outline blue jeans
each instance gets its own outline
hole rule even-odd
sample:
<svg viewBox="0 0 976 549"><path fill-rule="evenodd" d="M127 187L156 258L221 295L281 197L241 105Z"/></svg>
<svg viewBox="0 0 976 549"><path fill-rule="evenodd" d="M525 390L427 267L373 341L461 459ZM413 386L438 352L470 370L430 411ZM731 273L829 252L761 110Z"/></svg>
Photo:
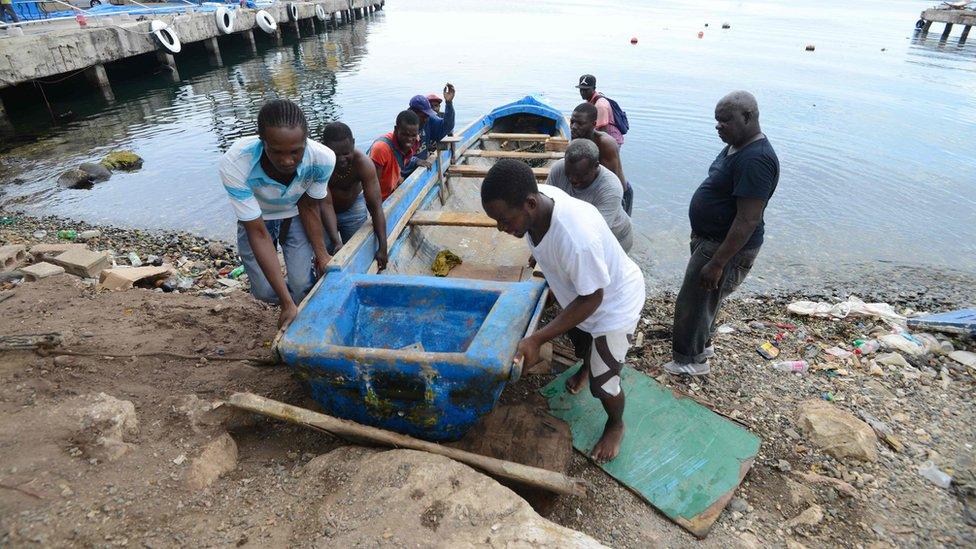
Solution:
<svg viewBox="0 0 976 549"><path fill-rule="evenodd" d="M347 243L365 222L368 216L368 212L365 200L364 195L360 194L350 207L345 212L336 212L337 224L338 231L343 244ZM334 254L337 247L337 243L331 242L331 239L326 235L329 253Z"/></svg>
<svg viewBox="0 0 976 549"><path fill-rule="evenodd" d="M286 220L275 220L265 221L265 225L276 247L280 244L284 257L287 274L286 279L288 290L295 303L299 304L315 283L314 264L314 251L299 217L291 217L287 232L282 239L281 231L282 225ZM279 304L279 299L260 267L253 251L243 223L238 223L237 235L238 251L242 259L250 281L251 293L255 298L268 303Z"/></svg>
<svg viewBox="0 0 976 549"><path fill-rule="evenodd" d="M633 188L629 181L626 184L626 188L623 195L622 204L624 210L626 214L630 217L632 217L633 197Z"/></svg>

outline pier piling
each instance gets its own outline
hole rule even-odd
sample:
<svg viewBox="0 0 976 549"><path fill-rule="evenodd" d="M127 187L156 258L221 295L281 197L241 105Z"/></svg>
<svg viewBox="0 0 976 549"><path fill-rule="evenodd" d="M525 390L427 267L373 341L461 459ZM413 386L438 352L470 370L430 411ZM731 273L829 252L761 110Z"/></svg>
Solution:
<svg viewBox="0 0 976 549"><path fill-rule="evenodd" d="M157 57L160 62L167 70L170 79L174 82L180 81L180 75L176 65L175 59L172 54L170 54L164 51L157 51Z"/></svg>
<svg viewBox="0 0 976 549"><path fill-rule="evenodd" d="M945 23L945 27L939 40L943 42L948 40L954 25L958 24L964 26L962 34L959 40L959 45L963 45L968 38L969 33L972 26L976 25L976 11L960 9L936 8L932 8L922 12L920 18L923 23L920 31L920 37L924 40L934 22Z"/></svg>
<svg viewBox="0 0 976 549"><path fill-rule="evenodd" d="M253 55L257 55L257 49L256 40L252 29L248 29L241 32L241 35L244 39Z"/></svg>
<svg viewBox="0 0 976 549"><path fill-rule="evenodd" d="M208 57L211 64L218 67L223 66L223 63L218 42L216 36L208 39L203 40L204 45L208 53Z"/></svg>
<svg viewBox="0 0 976 549"><path fill-rule="evenodd" d="M962 34L959 40L959 44L961 45L965 43L968 38L969 32L970 34L971 27L970 25L966 25L963 30Z"/></svg>
<svg viewBox="0 0 976 549"><path fill-rule="evenodd" d="M114 93L111 87L104 65L100 64L96 64L85 70L85 74L88 80L99 89L102 96L105 101L111 103L115 101Z"/></svg>

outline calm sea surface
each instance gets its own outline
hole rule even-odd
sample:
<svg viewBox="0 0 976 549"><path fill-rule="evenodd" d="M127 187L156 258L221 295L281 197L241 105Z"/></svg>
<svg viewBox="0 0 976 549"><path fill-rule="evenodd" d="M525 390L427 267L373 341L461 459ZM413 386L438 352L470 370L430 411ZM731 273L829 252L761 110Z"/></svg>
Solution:
<svg viewBox="0 0 976 549"><path fill-rule="evenodd" d="M976 274L976 42L958 46L958 27L948 41L940 44L941 24L924 40L914 34L914 22L932 0L777 2L769 1L551 2L391 0L384 13L337 31L297 39L287 31L283 48L259 36L259 55L253 58L240 40L222 40L223 68L210 68L202 47L191 47L177 58L183 81L172 84L163 75L109 68L118 102L107 107L80 77L48 88L53 111L72 114L56 126L36 94L6 103L19 135L0 144L0 206L130 227L176 229L231 240L235 222L216 174L217 159L235 138L254 133L254 118L263 101L279 96L300 101L315 127L337 118L351 125L361 148L392 127L395 115L414 93L438 92L448 80L457 86L458 127L505 102L536 93L568 113L580 100L574 85L582 72L596 74L599 88L618 101L628 113L632 128L622 152L625 169L636 189L634 219L640 235L635 252L649 278L667 283L675 281L687 257L687 203L722 144L714 132L713 110L716 100L733 89L750 89L759 99L762 126L780 156L782 171L779 187L767 210L766 243L755 272L758 278L774 284L802 283L876 267L878 262ZM54 183L60 171L118 148L133 149L146 159L143 170L120 174L90 190L61 190Z"/></svg>

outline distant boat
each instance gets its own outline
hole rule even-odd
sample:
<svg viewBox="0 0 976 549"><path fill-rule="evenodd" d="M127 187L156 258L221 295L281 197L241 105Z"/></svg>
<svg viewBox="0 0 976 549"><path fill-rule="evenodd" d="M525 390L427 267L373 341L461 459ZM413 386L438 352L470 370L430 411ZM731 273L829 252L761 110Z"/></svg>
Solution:
<svg viewBox="0 0 976 549"><path fill-rule="evenodd" d="M377 240L368 221L335 257L328 271L300 306L299 315L275 341L280 358L294 369L315 400L328 414L432 440L457 439L493 408L506 382L519 378L521 367L512 363L518 341L537 325L548 294L546 284L527 267L530 252L524 242L496 230L495 223L482 212L479 186L490 165L500 157L516 157L535 164L537 178L545 179L548 166L563 153L545 150L547 144L564 143L570 133L566 118L557 110L531 96L497 108L445 141L454 149L439 151L434 168L417 170L386 201L389 253L389 268L378 274L373 260ZM438 254L446 249L463 261L444 278L432 275L431 266Z"/></svg>

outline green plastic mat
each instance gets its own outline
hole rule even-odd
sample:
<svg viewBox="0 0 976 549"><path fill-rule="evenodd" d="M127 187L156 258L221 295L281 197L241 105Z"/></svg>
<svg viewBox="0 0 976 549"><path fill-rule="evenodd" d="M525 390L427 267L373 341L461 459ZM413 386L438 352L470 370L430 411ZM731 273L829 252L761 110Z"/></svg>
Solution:
<svg viewBox="0 0 976 549"><path fill-rule="evenodd" d="M626 396L625 420L626 430L620 454L615 460L598 466L634 491L667 516L697 536L704 537L751 466L759 448L760 440L756 435L689 398L679 397L647 376L626 366L622 373L622 383ZM574 448L588 456L601 434L607 417L600 402L589 393L588 387L575 396L565 392L565 380L578 370L572 368L557 377L540 391L548 400L551 414L570 423Z"/></svg>

